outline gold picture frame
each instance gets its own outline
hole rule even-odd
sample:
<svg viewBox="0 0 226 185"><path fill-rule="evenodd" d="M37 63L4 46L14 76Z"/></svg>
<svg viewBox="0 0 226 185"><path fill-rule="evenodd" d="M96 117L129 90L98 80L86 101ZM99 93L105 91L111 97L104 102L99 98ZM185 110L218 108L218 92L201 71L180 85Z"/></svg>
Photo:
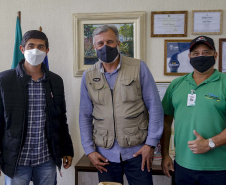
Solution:
<svg viewBox="0 0 226 185"><path fill-rule="evenodd" d="M187 35L187 25L188 15L188 11L155 11L151 12L151 37L186 37Z"/></svg>
<svg viewBox="0 0 226 185"><path fill-rule="evenodd" d="M173 40L165 40L164 43L164 75L179 76L187 74L193 71L193 69L189 62L190 60L188 56L189 52L190 44L191 40L189 39L179 39L175 40L171 39Z"/></svg>
<svg viewBox="0 0 226 185"><path fill-rule="evenodd" d="M175 136L174 132L174 128L172 126L171 130L172 128L171 133L170 141L169 148L169 154L171 155L175 155L175 151L174 138L174 134Z"/></svg>
<svg viewBox="0 0 226 185"><path fill-rule="evenodd" d="M79 13L73 14L73 18L74 30L73 34L74 36L74 64L73 66L74 76L82 76L83 72L90 66L85 63L84 46L85 38L85 34L84 27L88 25L88 26L105 24L129 24L133 25L133 53L134 57L145 61L146 55L145 42L146 44L146 12L114 12L110 13ZM92 47L92 41L90 41L90 47ZM92 34L89 36L92 37Z"/></svg>
<svg viewBox="0 0 226 185"><path fill-rule="evenodd" d="M223 10L193 10L192 13L192 34L197 35L213 35L222 34L223 16Z"/></svg>
<svg viewBox="0 0 226 185"><path fill-rule="evenodd" d="M226 73L226 38L220 38L219 41L219 71L221 72Z"/></svg>

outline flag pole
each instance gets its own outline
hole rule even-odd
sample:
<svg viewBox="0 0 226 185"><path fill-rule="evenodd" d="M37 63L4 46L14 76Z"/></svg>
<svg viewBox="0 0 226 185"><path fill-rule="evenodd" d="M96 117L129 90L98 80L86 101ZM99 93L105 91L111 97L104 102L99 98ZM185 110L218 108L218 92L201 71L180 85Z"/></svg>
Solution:
<svg viewBox="0 0 226 185"><path fill-rule="evenodd" d="M24 55L21 52L19 48L21 44L22 37L21 24L20 25L21 21L21 12L19 11L17 12L16 23L15 38L14 50L13 57L12 65L11 67L12 69L16 67L21 60L22 59L24 59Z"/></svg>
<svg viewBox="0 0 226 185"><path fill-rule="evenodd" d="M21 24L21 11L18 11L18 17Z"/></svg>

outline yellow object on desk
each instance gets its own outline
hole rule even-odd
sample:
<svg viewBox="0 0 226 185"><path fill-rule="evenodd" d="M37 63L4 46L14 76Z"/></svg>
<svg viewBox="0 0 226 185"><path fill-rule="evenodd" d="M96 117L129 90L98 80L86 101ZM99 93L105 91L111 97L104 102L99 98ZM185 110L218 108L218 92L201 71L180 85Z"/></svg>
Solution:
<svg viewBox="0 0 226 185"><path fill-rule="evenodd" d="M111 182L101 182L97 185L123 185L121 183Z"/></svg>

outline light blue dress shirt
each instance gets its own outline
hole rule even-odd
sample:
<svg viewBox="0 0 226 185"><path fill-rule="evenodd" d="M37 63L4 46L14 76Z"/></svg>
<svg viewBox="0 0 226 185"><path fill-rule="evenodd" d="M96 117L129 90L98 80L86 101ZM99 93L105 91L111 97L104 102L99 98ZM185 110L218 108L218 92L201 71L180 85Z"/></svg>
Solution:
<svg viewBox="0 0 226 185"><path fill-rule="evenodd" d="M86 72L83 73L81 85L80 108L79 119L81 139L82 144L86 155L87 155L95 151L99 152L103 156L112 162L117 162L117 163L121 162L121 158L124 161L133 158L133 154L134 154L145 144L149 145L156 146L160 139L162 135L163 129L163 110L158 91L151 73L149 69L145 63L141 60L140 69L140 81L143 98L143 100L149 112L149 118L148 135L146 141L142 144L134 147L126 148L120 147L116 139L112 147L109 149L102 148L97 146L94 149L94 143L92 138L93 124L92 125L93 118L92 114L93 110L93 105L88 93L86 83ZM120 61L118 67L111 73L105 72L103 67L101 64L100 71L104 74L109 85L111 89L113 89L118 72L120 70L121 60L121 56Z"/></svg>

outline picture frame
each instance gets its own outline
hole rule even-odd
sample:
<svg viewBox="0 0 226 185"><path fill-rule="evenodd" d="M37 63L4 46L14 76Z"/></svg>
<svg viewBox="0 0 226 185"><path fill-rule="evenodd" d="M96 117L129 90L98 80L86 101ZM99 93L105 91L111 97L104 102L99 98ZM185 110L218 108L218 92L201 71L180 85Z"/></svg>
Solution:
<svg viewBox="0 0 226 185"><path fill-rule="evenodd" d="M191 40L189 39L179 39L175 40L165 40L164 43L164 75L179 76L187 74L193 71L193 69L191 65L190 64L190 60L188 55L189 53L190 44Z"/></svg>
<svg viewBox="0 0 226 185"><path fill-rule="evenodd" d="M193 10L192 13L192 34L197 35L213 35L222 34L223 16L223 10Z"/></svg>
<svg viewBox="0 0 226 185"><path fill-rule="evenodd" d="M156 86L158 90L161 101L162 101L162 100L167 89L170 83L171 82L156 82Z"/></svg>
<svg viewBox="0 0 226 185"><path fill-rule="evenodd" d="M187 35L187 25L188 15L188 11L155 11L151 12L151 37L186 37Z"/></svg>
<svg viewBox="0 0 226 185"><path fill-rule="evenodd" d="M163 98L165 94L165 93L171 82L156 82L156 85L160 96L161 102ZM175 155L174 137L174 120L171 127L171 135L169 145L169 154L173 156ZM154 160L158 160L161 159L161 146L159 142L155 150L154 155Z"/></svg>
<svg viewBox="0 0 226 185"><path fill-rule="evenodd" d="M130 37L133 43L131 47L133 48L132 51L133 55L132 57L145 61L146 55L145 42L146 44L146 12L142 11L138 12L123 12L101 13L77 13L73 14L73 19L74 29L73 33L74 37L74 63L73 68L74 76L81 76L86 69L92 65L89 63L96 63L97 59L95 52L92 46L92 33L93 29L99 25L106 24L112 24L119 28L120 26L129 25L132 31L133 37ZM121 42L120 47L124 44L125 38L125 34L119 37ZM91 53L92 57L86 56L85 51L89 49L90 47L90 51L86 53ZM86 44L88 39L88 47ZM121 38L123 41L122 43Z"/></svg>
<svg viewBox="0 0 226 185"><path fill-rule="evenodd" d="M226 73L226 38L220 38L219 41L219 71L221 72Z"/></svg>
<svg viewBox="0 0 226 185"><path fill-rule="evenodd" d="M171 128L171 134L169 148L169 154L171 155L175 155L175 151L174 138L174 134L175 136L174 132L174 128Z"/></svg>

